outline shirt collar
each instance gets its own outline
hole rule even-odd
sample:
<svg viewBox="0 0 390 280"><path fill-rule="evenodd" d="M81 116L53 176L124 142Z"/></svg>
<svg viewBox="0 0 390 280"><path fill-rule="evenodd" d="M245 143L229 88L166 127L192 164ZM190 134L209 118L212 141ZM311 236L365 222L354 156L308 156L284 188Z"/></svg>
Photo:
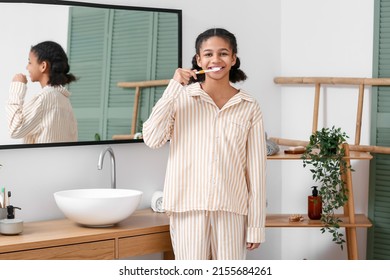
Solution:
<svg viewBox="0 0 390 280"><path fill-rule="evenodd" d="M67 88L61 85L55 86L47 85L42 89L45 91L55 90L55 91L59 92L66 97L69 97L71 95L69 91L68 92Z"/></svg>
<svg viewBox="0 0 390 280"><path fill-rule="evenodd" d="M187 93L188 95L193 97L200 96L208 96L208 94L201 88L200 83L197 82L192 84L187 87ZM239 99L244 100L250 102L255 102L255 99L250 95L244 91L240 89L239 88L239 92L231 99L241 98Z"/></svg>

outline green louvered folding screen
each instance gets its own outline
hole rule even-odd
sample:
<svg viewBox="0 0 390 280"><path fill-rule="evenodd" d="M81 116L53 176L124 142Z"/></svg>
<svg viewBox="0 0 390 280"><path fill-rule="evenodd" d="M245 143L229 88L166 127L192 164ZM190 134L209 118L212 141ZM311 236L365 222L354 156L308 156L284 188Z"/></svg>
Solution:
<svg viewBox="0 0 390 280"><path fill-rule="evenodd" d="M390 155L376 154L370 164L370 185L369 216L375 226L368 231L367 259L390 259ZM390 77L390 1L376 0L375 5L374 58L373 77L386 78ZM381 146L390 146L390 87L373 87L372 104L371 144Z"/></svg>
<svg viewBox="0 0 390 280"><path fill-rule="evenodd" d="M126 82L162 79L169 79L178 65L178 20L176 14L146 11L112 10L93 8L74 7L70 9L68 53L72 72L80 78L77 82L70 84L69 88L72 93L71 100L78 121L80 141L93 141L95 133L99 133L103 140L110 140L114 134L129 134L132 118L132 113L134 102L134 89L125 89L117 87L117 82ZM143 121L147 119L153 106L163 92L163 87L142 89L138 121L138 131L142 126Z"/></svg>
<svg viewBox="0 0 390 280"><path fill-rule="evenodd" d="M94 134L102 132L102 121L101 117L103 108L103 100L100 100L104 94L104 82L102 78L105 74L106 63L105 50L107 47L105 42L107 23L109 19L109 14L107 10L100 9L80 8L70 8L69 20L68 49L69 62L71 67L71 71L79 80L69 85L69 88L72 93L71 100L78 122L79 132L79 141L93 140Z"/></svg>

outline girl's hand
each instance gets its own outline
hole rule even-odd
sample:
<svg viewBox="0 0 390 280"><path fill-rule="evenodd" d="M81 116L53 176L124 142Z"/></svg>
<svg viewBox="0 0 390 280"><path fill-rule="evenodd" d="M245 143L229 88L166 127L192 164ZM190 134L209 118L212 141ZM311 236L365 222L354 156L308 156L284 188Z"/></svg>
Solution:
<svg viewBox="0 0 390 280"><path fill-rule="evenodd" d="M183 86L188 84L191 77L193 77L196 81L197 77L195 71L188 69L178 68L175 72L173 79L183 85Z"/></svg>
<svg viewBox="0 0 390 280"><path fill-rule="evenodd" d="M260 245L260 243L249 243L248 241L246 248L247 246L247 250L251 251L258 248Z"/></svg>
<svg viewBox="0 0 390 280"><path fill-rule="evenodd" d="M15 82L21 82L27 84L27 79L25 75L20 73L18 74L17 74L14 76L12 81Z"/></svg>

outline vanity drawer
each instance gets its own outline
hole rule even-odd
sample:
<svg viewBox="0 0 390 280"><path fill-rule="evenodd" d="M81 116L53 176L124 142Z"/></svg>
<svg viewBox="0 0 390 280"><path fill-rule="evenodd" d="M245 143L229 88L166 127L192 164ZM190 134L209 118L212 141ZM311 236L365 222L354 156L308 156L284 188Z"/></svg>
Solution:
<svg viewBox="0 0 390 280"><path fill-rule="evenodd" d="M119 238L118 255L118 259L123 258L131 256L136 256L155 253L160 252L171 252L172 248L170 236L170 232L162 232L158 233L129 237Z"/></svg>
<svg viewBox="0 0 390 280"><path fill-rule="evenodd" d="M92 260L115 259L115 241L113 238L112 240L108 240L76 244L71 245L59 246L37 249L19 251L8 253L4 253L0 254L0 259L17 260L56 260L78 260L85 259Z"/></svg>

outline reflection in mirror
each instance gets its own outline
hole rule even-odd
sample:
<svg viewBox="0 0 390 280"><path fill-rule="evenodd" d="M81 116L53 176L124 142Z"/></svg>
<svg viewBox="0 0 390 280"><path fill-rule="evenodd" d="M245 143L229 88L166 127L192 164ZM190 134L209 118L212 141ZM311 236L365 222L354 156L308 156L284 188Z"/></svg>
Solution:
<svg viewBox="0 0 390 280"><path fill-rule="evenodd" d="M58 145L78 145L125 142L138 142L141 140L112 140L116 139L129 139L128 135L141 132L142 124L147 118L155 102L160 98L165 87L160 85L172 77L174 70L181 65L181 11L175 10L103 5L61 1L60 5L36 3L13 3L0 2L0 36L2 44L0 55L0 88L2 93L0 99L3 117L0 126L0 148L36 147ZM54 143L47 145L21 145L21 140L10 138L5 112L5 105L8 99L8 91L13 76L17 73L27 73L26 68L30 47L44 40L51 40L60 44L67 52L72 73L80 79L68 86L71 96L71 102L77 119L79 139L77 143ZM28 80L26 102L41 91L40 85ZM157 81L157 86L139 87L125 86L144 81ZM139 99L136 103L137 88Z"/></svg>

